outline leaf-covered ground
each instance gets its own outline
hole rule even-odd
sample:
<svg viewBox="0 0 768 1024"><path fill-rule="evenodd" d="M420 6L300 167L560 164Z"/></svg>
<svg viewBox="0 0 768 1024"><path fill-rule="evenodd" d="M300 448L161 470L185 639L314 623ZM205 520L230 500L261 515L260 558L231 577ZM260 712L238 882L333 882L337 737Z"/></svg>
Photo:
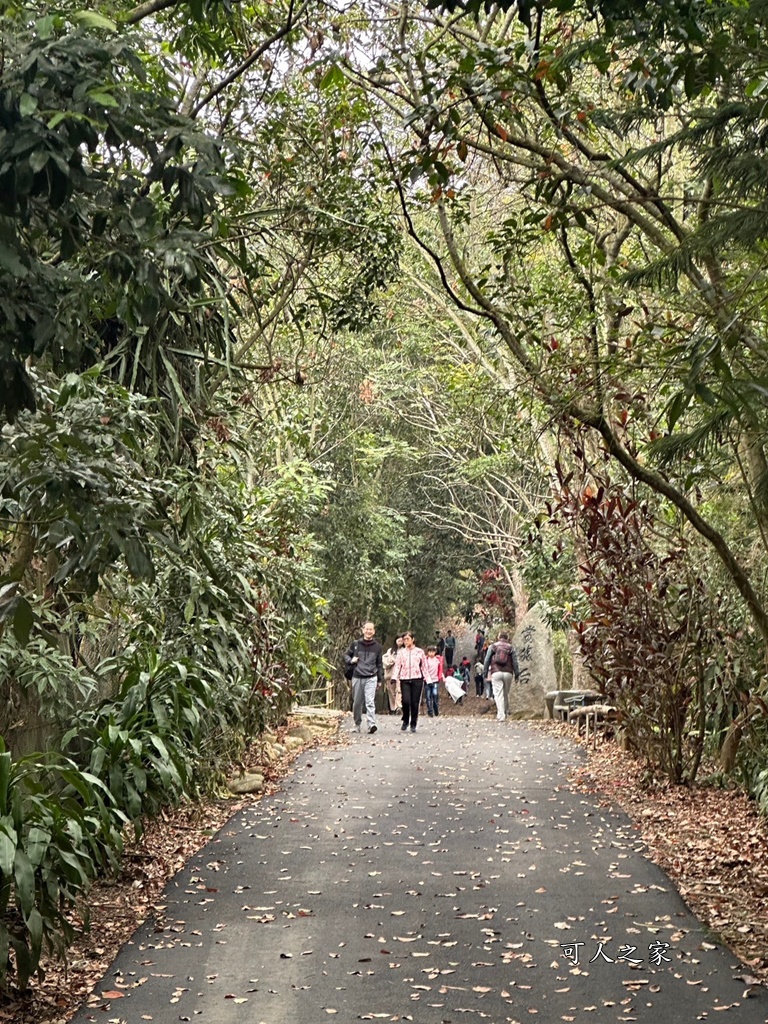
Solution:
<svg viewBox="0 0 768 1024"><path fill-rule="evenodd" d="M646 770L643 762L609 741L588 750L588 763L573 775L573 785L589 793L599 792L618 805L631 817L648 846L648 855L668 873L691 910L748 966L750 974L768 983L768 822L758 816L754 803L741 792L710 786L684 787L658 783L650 787L642 783ZM544 727L572 733L572 727L551 723Z"/></svg>
<svg viewBox="0 0 768 1024"><path fill-rule="evenodd" d="M573 786L583 791L605 793L606 801L618 804L629 814L648 845L650 855L668 872L695 913L745 962L744 983L768 979L768 847L765 824L758 819L753 805L740 793L711 788L687 789L659 786L649 790L642 787L643 764L610 742L588 750L588 762L573 774ZM161 893L166 882L242 805L242 801L225 800L180 809L149 825L141 840L130 848L120 879L95 886L90 899L91 931L71 950L67 968L55 962L47 962L45 982L35 985L33 996L0 1005L0 1021L17 1024L63 1024L80 1005L139 923L152 914L162 923ZM470 694L459 707L445 700L440 712L447 716L491 715L493 703ZM265 771L273 790L288 770L291 757ZM531 727L573 736L572 728L555 723L536 723ZM91 997L90 1004L96 1009L104 999Z"/></svg>

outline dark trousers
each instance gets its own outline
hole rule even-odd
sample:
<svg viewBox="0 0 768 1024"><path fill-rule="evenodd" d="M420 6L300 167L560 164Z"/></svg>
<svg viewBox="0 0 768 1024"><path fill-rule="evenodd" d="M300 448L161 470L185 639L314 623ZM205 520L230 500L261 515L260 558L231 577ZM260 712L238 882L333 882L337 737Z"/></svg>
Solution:
<svg viewBox="0 0 768 1024"><path fill-rule="evenodd" d="M415 728L417 723L423 684L423 679L419 679L401 680L402 710L402 719L403 725Z"/></svg>
<svg viewBox="0 0 768 1024"><path fill-rule="evenodd" d="M484 680L482 675L476 675L475 678L476 696L482 696L484 691Z"/></svg>

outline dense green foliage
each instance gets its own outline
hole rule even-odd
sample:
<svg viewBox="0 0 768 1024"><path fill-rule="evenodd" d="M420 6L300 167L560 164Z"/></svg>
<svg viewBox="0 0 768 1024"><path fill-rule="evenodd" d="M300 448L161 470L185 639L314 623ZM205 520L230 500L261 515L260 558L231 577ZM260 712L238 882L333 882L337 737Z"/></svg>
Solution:
<svg viewBox="0 0 768 1024"><path fill-rule="evenodd" d="M672 780L693 783L702 756L722 750L722 765L767 807L765 653L768 640L766 401L766 0L645 4L632 1L407 4L398 19L376 4L339 14L318 3L175 0L131 6L116 0L89 12L66 0L5 5L0 24L0 672L6 751L0 752L0 984L28 984L44 948L64 950L72 935L68 913L94 875L117 862L124 826L217 785L241 746L298 701L313 701L362 619L372 617L385 641L407 625L425 640L444 616L511 620L538 599L547 603L563 655L580 638L583 666L621 706L630 739Z"/></svg>
<svg viewBox="0 0 768 1024"><path fill-rule="evenodd" d="M344 72L409 127L409 138L391 132L392 167L408 231L465 327L465 345L545 433L554 426L551 448L567 464L572 458L599 487L607 458L628 503L655 493L682 531L689 553L686 574L713 582L701 596L717 621L732 606L720 604L721 586L737 591L736 614L720 628L758 638L744 646L713 736L723 742L723 764L729 771L744 727L764 716L766 706L761 667L768 634L765 587L765 349L763 316L766 283L762 253L765 166L765 4L739 4L593 5L570 1L560 5L529 4L522 19L478 7L475 20L413 14L394 26L381 24L373 61L344 60ZM583 560L584 542L575 522L570 534L546 540L561 569L551 569L553 597L565 581L562 570ZM644 541L654 558L664 559L664 547L646 525ZM523 570L542 578L539 553ZM621 588L627 569L613 565L614 585ZM560 589L561 608L584 609L583 601L565 602ZM741 600L752 619L744 623Z"/></svg>
<svg viewBox="0 0 768 1024"><path fill-rule="evenodd" d="M111 795L97 778L79 770L72 761L59 757L13 759L3 748L0 752L0 869L2 873L0 939L4 985L9 952L13 953L18 984L22 989L37 969L42 949L63 952L75 933L67 912L98 872L115 866L122 844L123 814L106 806Z"/></svg>

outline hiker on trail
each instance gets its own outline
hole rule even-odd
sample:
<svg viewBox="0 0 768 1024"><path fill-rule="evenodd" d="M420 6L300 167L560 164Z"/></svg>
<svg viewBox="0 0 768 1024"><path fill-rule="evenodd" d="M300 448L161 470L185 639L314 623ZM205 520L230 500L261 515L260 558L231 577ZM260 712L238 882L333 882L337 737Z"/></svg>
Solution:
<svg viewBox="0 0 768 1024"><path fill-rule="evenodd" d="M447 673L453 666L456 646L456 639L453 635L450 629L447 632L444 643L444 648L445 668Z"/></svg>
<svg viewBox="0 0 768 1024"><path fill-rule="evenodd" d="M424 680L428 677L425 651L415 645L413 634L407 631L403 636L404 647L398 652L391 677L400 681L402 700L402 732L410 728L411 733L416 731L419 708Z"/></svg>
<svg viewBox="0 0 768 1024"><path fill-rule="evenodd" d="M459 671L465 683L465 690L468 691L472 667L468 657L464 656L459 666Z"/></svg>
<svg viewBox="0 0 768 1024"><path fill-rule="evenodd" d="M433 645L426 648L426 659L427 671L425 688L427 709L429 717L439 717L439 684L444 678L442 658L437 656L437 648Z"/></svg>
<svg viewBox="0 0 768 1024"><path fill-rule="evenodd" d="M397 652L403 647L403 640L402 636L398 636L395 641L395 647L388 650L383 656L383 661L385 673L385 682L389 706L389 713L394 714L402 711L401 689L399 681L392 679L392 671L396 658Z"/></svg>
<svg viewBox="0 0 768 1024"><path fill-rule="evenodd" d="M485 668L486 657L488 652L489 644L487 640L484 640L483 648L479 656L479 660L483 666L483 696L489 700L493 700L493 696L492 685L490 676Z"/></svg>
<svg viewBox="0 0 768 1024"><path fill-rule="evenodd" d="M369 621L362 625L362 639L352 643L344 655L345 665L352 667L353 713L356 732L361 730L363 706L366 710L368 733L375 733L377 729L375 714L375 693L377 685L383 683L384 677L382 650L380 643L374 639L375 625Z"/></svg>
<svg viewBox="0 0 768 1024"><path fill-rule="evenodd" d="M482 696L484 691L484 668L482 659L475 662L474 670L475 690L477 696Z"/></svg>
<svg viewBox="0 0 768 1024"><path fill-rule="evenodd" d="M485 643L485 636L483 628L479 627L475 637L475 647L476 657L480 659Z"/></svg>
<svg viewBox="0 0 768 1024"><path fill-rule="evenodd" d="M493 690L492 683L490 675L485 674L484 679L484 697L488 700L493 701Z"/></svg>
<svg viewBox="0 0 768 1024"><path fill-rule="evenodd" d="M484 670L486 675L490 674L493 690L493 694L497 708L497 721L505 720L508 707L508 697L513 675L516 681L519 681L520 671L515 650L509 641L509 633L502 631L499 635L498 640L489 646L484 663Z"/></svg>
<svg viewBox="0 0 768 1024"><path fill-rule="evenodd" d="M445 645L445 641L440 631L436 631L435 640L436 648L436 652L438 656L442 658L444 651Z"/></svg>

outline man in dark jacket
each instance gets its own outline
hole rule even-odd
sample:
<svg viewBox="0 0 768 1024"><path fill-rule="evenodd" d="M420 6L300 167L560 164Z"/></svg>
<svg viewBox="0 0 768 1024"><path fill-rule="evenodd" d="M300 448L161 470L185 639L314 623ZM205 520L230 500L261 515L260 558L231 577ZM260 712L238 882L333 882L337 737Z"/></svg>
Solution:
<svg viewBox="0 0 768 1024"><path fill-rule="evenodd" d="M515 649L509 641L509 633L502 631L499 635L498 640L489 646L484 663L484 674L486 678L490 675L497 708L497 720L502 721L506 718L508 707L508 699L510 686L514 675L515 681L519 681L520 671Z"/></svg>
<svg viewBox="0 0 768 1024"><path fill-rule="evenodd" d="M447 631L444 643L444 653L446 674L454 665L455 654L456 646L456 639L450 629Z"/></svg>
<svg viewBox="0 0 768 1024"><path fill-rule="evenodd" d="M363 707L365 707L369 733L375 733L377 729L375 717L375 692L378 684L383 684L384 674L381 644L374 639L375 629L373 622L365 622L362 628L362 639L352 643L344 656L345 663L353 668L352 682L353 694L353 713L356 732L361 730Z"/></svg>

